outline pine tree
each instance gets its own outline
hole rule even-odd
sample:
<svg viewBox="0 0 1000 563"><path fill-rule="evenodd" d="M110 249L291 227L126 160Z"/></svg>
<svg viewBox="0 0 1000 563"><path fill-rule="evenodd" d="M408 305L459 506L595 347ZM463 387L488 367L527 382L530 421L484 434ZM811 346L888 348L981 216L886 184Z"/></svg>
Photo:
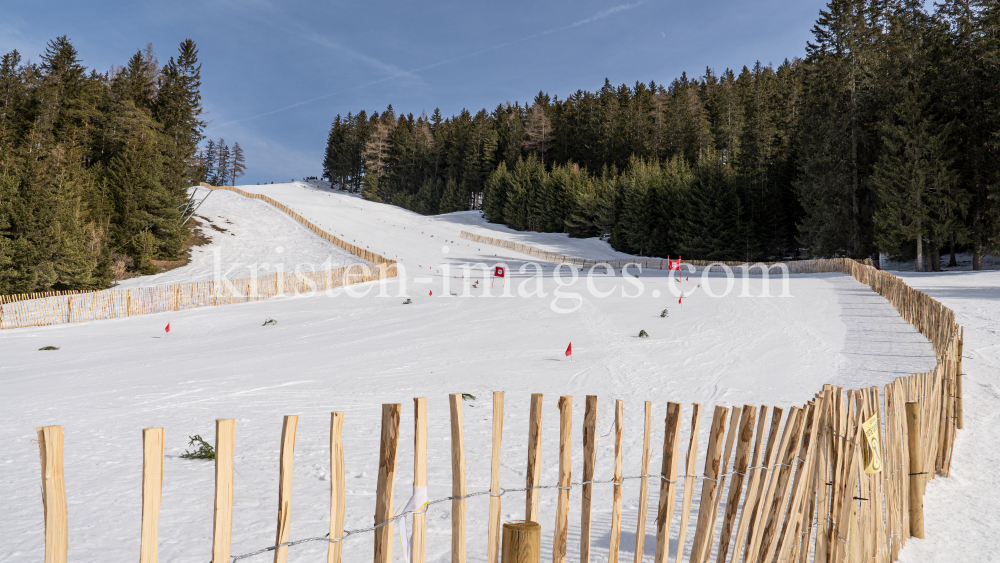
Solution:
<svg viewBox="0 0 1000 563"><path fill-rule="evenodd" d="M552 127L550 121L541 105L537 102L528 110L527 119L524 126L524 138L523 145L526 149L536 152L540 161L544 164L546 154L549 149L554 138Z"/></svg>
<svg viewBox="0 0 1000 563"><path fill-rule="evenodd" d="M213 177L214 180L213 185L228 185L229 177L229 173L231 169L231 157L230 150L223 138L220 138L217 145L218 149L217 163L215 173Z"/></svg>
<svg viewBox="0 0 1000 563"><path fill-rule="evenodd" d="M944 127L928 117L929 102L925 96L911 88L896 108L893 122L883 125L883 140L885 148L873 174L872 181L881 204L874 218L879 229L876 239L882 252L899 257L906 242L915 242L918 272L924 270L924 244L929 241L941 247L945 237L964 210L965 200L956 192L957 174L952 168L953 161L950 154L950 141Z"/></svg>
<svg viewBox="0 0 1000 563"><path fill-rule="evenodd" d="M209 139L206 144L202 159L202 177L201 181L214 185L214 178L216 166L216 144L214 140Z"/></svg>
<svg viewBox="0 0 1000 563"><path fill-rule="evenodd" d="M235 186L235 181L244 175L246 168L244 154L238 142L233 143L230 165L230 177L231 184Z"/></svg>

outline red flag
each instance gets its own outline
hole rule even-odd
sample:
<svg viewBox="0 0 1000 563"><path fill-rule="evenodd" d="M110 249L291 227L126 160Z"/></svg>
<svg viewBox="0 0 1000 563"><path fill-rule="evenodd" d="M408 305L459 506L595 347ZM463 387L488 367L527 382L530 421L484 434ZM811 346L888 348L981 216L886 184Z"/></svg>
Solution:
<svg viewBox="0 0 1000 563"><path fill-rule="evenodd" d="M432 290L430 291L429 292L429 296L432 296L433 294Z"/></svg>
<svg viewBox="0 0 1000 563"><path fill-rule="evenodd" d="M499 266L495 266L494 276L497 277L501 277L501 278L505 277L505 272L504 267Z"/></svg>
<svg viewBox="0 0 1000 563"><path fill-rule="evenodd" d="M572 346L571 342L570 342L566 350L565 355L566 356L572 356Z"/></svg>
<svg viewBox="0 0 1000 563"><path fill-rule="evenodd" d="M679 304L683 303L682 302L682 298L679 298L678 301Z"/></svg>
<svg viewBox="0 0 1000 563"><path fill-rule="evenodd" d="M685 281L689 281L689 277L687 277L686 276Z"/></svg>
<svg viewBox="0 0 1000 563"><path fill-rule="evenodd" d="M170 332L170 324L168 323L165 328L165 332L168 333Z"/></svg>

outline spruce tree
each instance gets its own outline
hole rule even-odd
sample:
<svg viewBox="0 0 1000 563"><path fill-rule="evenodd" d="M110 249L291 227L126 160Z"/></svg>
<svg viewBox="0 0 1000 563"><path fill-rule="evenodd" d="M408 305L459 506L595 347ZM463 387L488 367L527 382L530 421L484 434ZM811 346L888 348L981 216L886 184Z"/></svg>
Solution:
<svg viewBox="0 0 1000 563"><path fill-rule="evenodd" d="M238 142L234 142L232 149L232 153L230 165L230 180L232 185L235 185L235 180L243 176L244 176L246 167L244 154Z"/></svg>

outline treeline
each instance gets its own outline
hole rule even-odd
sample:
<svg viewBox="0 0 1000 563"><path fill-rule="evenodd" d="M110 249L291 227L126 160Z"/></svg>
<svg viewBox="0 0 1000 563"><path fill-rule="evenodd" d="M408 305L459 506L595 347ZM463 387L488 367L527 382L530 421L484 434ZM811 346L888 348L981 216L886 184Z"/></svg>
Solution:
<svg viewBox="0 0 1000 563"><path fill-rule="evenodd" d="M218 142L211 139L207 141L205 148L198 152L197 157L202 173L200 180L211 185L235 185L235 181L244 175L246 168L245 158L242 148L236 141L231 148L226 144L225 140L220 138Z"/></svg>
<svg viewBox="0 0 1000 563"><path fill-rule="evenodd" d="M530 104L501 104L491 112L397 116L391 106L383 113L337 116L331 127L324 162L324 176L348 190L427 214L479 208L489 220L517 228L569 233L575 236L607 236L618 250L654 256L685 254L693 258L766 259L806 255L865 257L880 251L901 259L928 254L935 269L941 249L971 249L977 269L984 253L1000 248L997 136L1000 126L998 2L945 1L928 13L918 1L834 0L819 15L805 59L714 73L710 68L697 79L684 75L667 85L639 83L577 92L562 100L540 92Z"/></svg>
<svg viewBox="0 0 1000 563"><path fill-rule="evenodd" d="M128 268L148 273L155 271L151 259L178 257L188 236L179 215L188 187L202 175L195 156L202 129L198 49L192 40L181 42L178 54L161 67L150 45L134 54L124 67L115 67L106 72L88 71L67 36L51 40L37 62L24 61L17 50L5 54L0 62L0 294L108 287L113 276Z"/></svg>

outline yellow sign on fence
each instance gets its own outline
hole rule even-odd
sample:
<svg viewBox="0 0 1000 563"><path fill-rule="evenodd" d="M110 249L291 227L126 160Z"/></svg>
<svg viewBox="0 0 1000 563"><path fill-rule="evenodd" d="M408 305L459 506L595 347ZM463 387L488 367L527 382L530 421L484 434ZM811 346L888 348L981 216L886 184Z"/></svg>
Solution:
<svg viewBox="0 0 1000 563"><path fill-rule="evenodd" d="M879 473L882 469L882 462L880 454L879 433L879 420L876 413L862 425L867 444L863 451L863 457L866 473Z"/></svg>

